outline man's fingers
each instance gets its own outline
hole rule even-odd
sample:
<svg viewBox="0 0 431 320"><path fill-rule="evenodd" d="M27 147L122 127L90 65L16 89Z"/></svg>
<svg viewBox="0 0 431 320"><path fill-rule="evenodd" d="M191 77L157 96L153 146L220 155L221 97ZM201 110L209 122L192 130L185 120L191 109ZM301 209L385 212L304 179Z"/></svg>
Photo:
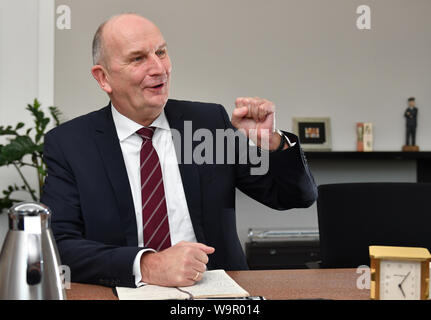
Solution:
<svg viewBox="0 0 431 320"><path fill-rule="evenodd" d="M241 107L239 108L235 108L232 115L234 119L237 118L237 119L241 119L248 115L248 107Z"/></svg>
<svg viewBox="0 0 431 320"><path fill-rule="evenodd" d="M189 271L191 272L187 272L186 276L185 274L183 280L178 283L179 286L188 287L186 286L191 286L202 280L203 276L203 273L193 270Z"/></svg>
<svg viewBox="0 0 431 320"><path fill-rule="evenodd" d="M203 272L199 272L199 274L196 272L193 277L194 278L191 278L193 281L198 282L202 280L204 272L203 274Z"/></svg>
<svg viewBox="0 0 431 320"><path fill-rule="evenodd" d="M252 100L250 104L250 112L251 116L256 122L259 121L259 104L254 100Z"/></svg>
<svg viewBox="0 0 431 320"><path fill-rule="evenodd" d="M260 104L262 105L259 105L258 110L258 115L259 121L264 121L266 117L267 113L267 111L264 104Z"/></svg>
<svg viewBox="0 0 431 320"><path fill-rule="evenodd" d="M196 243L196 247L200 249L207 254L210 254L214 252L215 250L215 248L211 247L201 243Z"/></svg>
<svg viewBox="0 0 431 320"><path fill-rule="evenodd" d="M242 97L238 98L237 98L235 102L236 108L239 108L247 106L249 102L248 103L248 98Z"/></svg>
<svg viewBox="0 0 431 320"><path fill-rule="evenodd" d="M211 254L215 252L215 248L207 246L202 247L200 249L206 254Z"/></svg>
<svg viewBox="0 0 431 320"><path fill-rule="evenodd" d="M267 113L267 114L274 113L276 108L275 107L274 103L273 103L269 101L268 101L263 104L263 107Z"/></svg>
<svg viewBox="0 0 431 320"><path fill-rule="evenodd" d="M195 259L202 263L206 265L208 263L209 259L207 254L203 251L199 249L195 253Z"/></svg>
<svg viewBox="0 0 431 320"><path fill-rule="evenodd" d="M194 273L193 276L195 276L197 272L204 273L207 269L205 264L200 262L196 260L192 267L191 268Z"/></svg>
<svg viewBox="0 0 431 320"><path fill-rule="evenodd" d="M201 280L203 278L203 274L204 274L206 270L206 266L203 264L199 265L197 265L190 269L185 275L186 278L196 282Z"/></svg>
<svg viewBox="0 0 431 320"><path fill-rule="evenodd" d="M274 113L275 111L275 107L273 103L269 102L265 102L265 103L260 105L259 108L259 117L260 121L264 121L268 115Z"/></svg>
<svg viewBox="0 0 431 320"><path fill-rule="evenodd" d="M254 108L253 107L254 103L255 105L255 99L253 98L237 98L235 102L236 108L234 111L238 109L243 110L245 110L243 111L241 111L241 118L245 117L246 116L248 118L253 118L253 116L252 112ZM245 111L246 109L247 111L246 113ZM245 114L242 113L244 112Z"/></svg>
<svg viewBox="0 0 431 320"><path fill-rule="evenodd" d="M185 245L189 246L194 247L201 250L205 253L208 254L212 254L215 250L215 248L208 246L202 243L187 242L183 242L183 245Z"/></svg>
<svg viewBox="0 0 431 320"><path fill-rule="evenodd" d="M254 102L256 103L251 104L251 112L250 112L253 118L256 122L260 122L265 121L266 117L270 114L274 112L274 108L272 103L270 102L266 102L262 103L258 102Z"/></svg>
<svg viewBox="0 0 431 320"><path fill-rule="evenodd" d="M273 103L267 100L258 97L250 98L245 98L241 97L236 99L235 103L236 107L234 110L233 115L236 119L245 117L249 118L253 118L254 121L259 122L265 121L267 115L275 112L275 107Z"/></svg>

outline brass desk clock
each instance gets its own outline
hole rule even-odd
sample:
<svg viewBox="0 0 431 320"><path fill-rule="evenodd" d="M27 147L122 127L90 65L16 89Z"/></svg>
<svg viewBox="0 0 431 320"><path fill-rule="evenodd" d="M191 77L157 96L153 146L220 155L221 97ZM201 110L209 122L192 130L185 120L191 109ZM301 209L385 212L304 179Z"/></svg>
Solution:
<svg viewBox="0 0 431 320"><path fill-rule="evenodd" d="M424 300L428 299L429 293L429 264L431 256L427 248L401 247L377 246L370 246L369 249L371 264L371 299L376 300Z"/></svg>

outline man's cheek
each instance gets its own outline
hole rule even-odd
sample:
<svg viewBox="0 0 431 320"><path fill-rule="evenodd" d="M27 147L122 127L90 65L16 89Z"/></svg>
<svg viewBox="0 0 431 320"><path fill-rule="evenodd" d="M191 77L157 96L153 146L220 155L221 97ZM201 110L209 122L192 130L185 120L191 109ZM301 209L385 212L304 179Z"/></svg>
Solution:
<svg viewBox="0 0 431 320"><path fill-rule="evenodd" d="M165 63L164 66L165 64L165 69L168 76L169 78L172 71L172 66L169 56Z"/></svg>

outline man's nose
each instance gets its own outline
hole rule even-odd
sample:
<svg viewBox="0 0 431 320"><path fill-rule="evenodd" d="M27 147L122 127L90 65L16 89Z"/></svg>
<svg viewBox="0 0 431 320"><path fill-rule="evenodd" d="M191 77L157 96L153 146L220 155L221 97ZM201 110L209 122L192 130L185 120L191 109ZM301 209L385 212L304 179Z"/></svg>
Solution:
<svg viewBox="0 0 431 320"><path fill-rule="evenodd" d="M155 54L152 55L151 54L148 60L149 68L149 74L151 75L155 75L160 74L165 72L164 67L162 62L160 58Z"/></svg>

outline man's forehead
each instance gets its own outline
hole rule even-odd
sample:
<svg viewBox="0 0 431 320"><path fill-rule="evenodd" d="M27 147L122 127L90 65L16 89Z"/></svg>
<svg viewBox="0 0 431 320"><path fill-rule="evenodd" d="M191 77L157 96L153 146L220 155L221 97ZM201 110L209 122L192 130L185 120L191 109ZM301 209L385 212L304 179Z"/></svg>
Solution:
<svg viewBox="0 0 431 320"><path fill-rule="evenodd" d="M111 43L111 45L118 46L123 50L155 50L165 43L164 39L159 29L150 21L142 17L133 15L129 16L122 16L110 22L106 27L104 36L106 41Z"/></svg>
<svg viewBox="0 0 431 320"><path fill-rule="evenodd" d="M135 14L125 14L116 16L107 21L106 27L110 27L118 30L139 28L151 30L152 29L158 29L156 25L151 21L139 15Z"/></svg>

